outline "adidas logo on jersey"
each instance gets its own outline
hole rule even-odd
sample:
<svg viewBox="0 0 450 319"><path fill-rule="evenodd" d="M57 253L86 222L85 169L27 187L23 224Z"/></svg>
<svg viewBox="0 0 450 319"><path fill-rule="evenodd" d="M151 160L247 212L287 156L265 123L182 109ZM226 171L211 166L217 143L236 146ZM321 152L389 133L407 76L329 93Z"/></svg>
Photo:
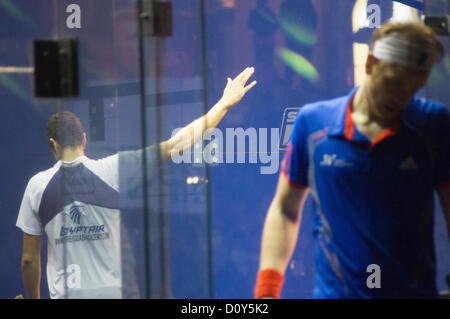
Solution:
<svg viewBox="0 0 450 319"><path fill-rule="evenodd" d="M413 156L410 156L403 160L399 167L400 170L416 170L418 169L418 165L416 161Z"/></svg>

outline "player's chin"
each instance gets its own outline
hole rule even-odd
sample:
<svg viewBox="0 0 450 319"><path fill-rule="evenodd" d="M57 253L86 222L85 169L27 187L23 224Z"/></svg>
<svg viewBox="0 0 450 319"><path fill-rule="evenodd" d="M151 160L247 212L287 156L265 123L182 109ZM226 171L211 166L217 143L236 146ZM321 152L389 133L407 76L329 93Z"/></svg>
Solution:
<svg viewBox="0 0 450 319"><path fill-rule="evenodd" d="M393 118L397 116L401 113L403 109L403 105L393 105L391 104L387 106L386 105L383 111L386 117L391 118Z"/></svg>

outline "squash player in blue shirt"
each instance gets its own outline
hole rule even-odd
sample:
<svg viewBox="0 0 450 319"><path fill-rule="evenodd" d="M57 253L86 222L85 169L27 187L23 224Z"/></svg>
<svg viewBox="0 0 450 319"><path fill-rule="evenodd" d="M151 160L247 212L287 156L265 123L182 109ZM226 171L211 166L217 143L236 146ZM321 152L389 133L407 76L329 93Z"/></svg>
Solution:
<svg viewBox="0 0 450 319"><path fill-rule="evenodd" d="M314 239L315 272L313 298L438 298L433 237L434 190L437 190L443 209L448 230L450 231L450 112L438 103L414 97L416 91L425 86L434 65L443 56L443 47L432 29L420 23L388 23L374 31L371 50L366 62L366 78L361 87L354 88L348 95L331 100L318 102L304 106L299 112L284 159L276 192L267 214L263 230L259 271L255 288L255 298L279 298L284 280L284 272L295 248L302 215L302 206L308 193L312 195L314 211L313 233Z"/></svg>

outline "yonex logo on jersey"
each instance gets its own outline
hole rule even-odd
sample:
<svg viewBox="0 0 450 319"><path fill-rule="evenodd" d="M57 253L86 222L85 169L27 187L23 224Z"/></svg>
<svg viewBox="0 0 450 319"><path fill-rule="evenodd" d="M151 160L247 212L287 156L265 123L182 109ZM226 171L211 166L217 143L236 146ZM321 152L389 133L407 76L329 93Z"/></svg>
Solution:
<svg viewBox="0 0 450 319"><path fill-rule="evenodd" d="M336 158L336 154L324 154L323 157L322 161L320 162L320 166L331 166Z"/></svg>
<svg viewBox="0 0 450 319"><path fill-rule="evenodd" d="M338 158L336 154L324 154L323 157L322 161L318 164L321 166L326 166L331 167L329 166L338 167L353 167L354 165L354 163L353 163L341 158Z"/></svg>
<svg viewBox="0 0 450 319"><path fill-rule="evenodd" d="M298 113L300 109L301 108L295 107L293 108L286 108L283 114L280 136L279 149L281 150L285 150L287 149L287 145Z"/></svg>

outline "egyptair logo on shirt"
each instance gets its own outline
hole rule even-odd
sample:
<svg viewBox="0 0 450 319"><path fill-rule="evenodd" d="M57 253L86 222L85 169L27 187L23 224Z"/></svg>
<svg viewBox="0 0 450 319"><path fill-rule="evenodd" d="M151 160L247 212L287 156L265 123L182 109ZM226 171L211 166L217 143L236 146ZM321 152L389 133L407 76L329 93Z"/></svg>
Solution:
<svg viewBox="0 0 450 319"><path fill-rule="evenodd" d="M300 107L289 107L284 110L282 121L280 136L279 149L282 150L286 150L289 140L298 112L300 109Z"/></svg>
<svg viewBox="0 0 450 319"><path fill-rule="evenodd" d="M82 215L86 215L84 213L84 206L81 206L75 205L73 206L72 206L69 212L69 215L72 221L77 224L80 225L80 220Z"/></svg>

